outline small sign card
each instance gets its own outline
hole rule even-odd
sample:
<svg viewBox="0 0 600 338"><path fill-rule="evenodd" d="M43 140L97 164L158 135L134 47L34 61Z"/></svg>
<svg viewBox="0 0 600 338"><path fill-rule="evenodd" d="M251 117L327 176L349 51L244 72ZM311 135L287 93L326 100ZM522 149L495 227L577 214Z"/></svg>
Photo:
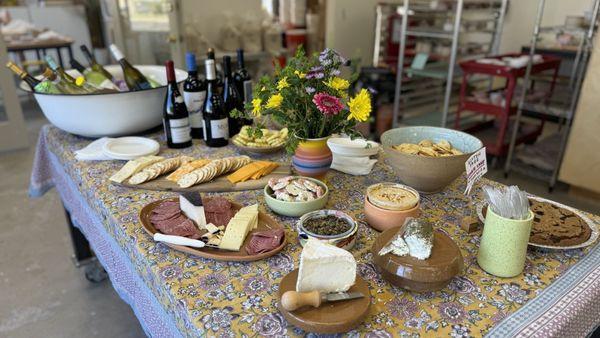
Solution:
<svg viewBox="0 0 600 338"><path fill-rule="evenodd" d="M471 190L474 185L487 171L486 147L483 147L472 155L465 163L466 171L467 185L464 194L469 195Z"/></svg>

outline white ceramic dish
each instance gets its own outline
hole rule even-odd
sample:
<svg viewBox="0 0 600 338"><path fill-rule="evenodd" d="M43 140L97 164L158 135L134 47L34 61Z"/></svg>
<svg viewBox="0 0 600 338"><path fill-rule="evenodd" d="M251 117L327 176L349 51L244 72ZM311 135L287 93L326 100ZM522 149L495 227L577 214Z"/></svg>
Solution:
<svg viewBox="0 0 600 338"><path fill-rule="evenodd" d="M348 137L333 137L328 139L327 144L331 151L335 154L354 157L369 156L375 155L379 152L380 147L379 143L372 141L368 141L364 139L359 138L352 140Z"/></svg>
<svg viewBox="0 0 600 338"><path fill-rule="evenodd" d="M317 210L305 214L296 222L296 229L298 233L298 239L302 247L310 237L347 250L353 249L357 239L358 224L350 215L338 210ZM312 233L304 227L304 223L310 219L324 217L328 215L333 215L346 221L351 227L345 232L341 234L328 236L326 235L320 235Z"/></svg>
<svg viewBox="0 0 600 338"><path fill-rule="evenodd" d="M558 207L566 209L572 212L578 216L588 225L591 230L591 234L589 239L585 242L580 244L569 246L555 246L532 243L529 243L530 246L542 248L546 249L561 250L566 250L583 248L595 243L598 238L600 234L600 231L594 222L577 210L571 207L561 204L557 202L546 199L540 197L529 195L529 199L534 200L541 202L546 202L554 205ZM487 205L487 202L477 204L477 213L479 220L483 223L485 223L485 218L483 215L483 207Z"/></svg>
<svg viewBox="0 0 600 338"><path fill-rule="evenodd" d="M131 92L77 95L33 93L34 96L47 119L58 128L73 134L94 138L106 136L121 136L135 134L156 127L162 123L162 113L166 89L166 85L156 88ZM143 74L162 84L167 84L164 66L135 65ZM119 65L104 66L116 79L122 79L122 72ZM186 71L175 69L177 82L183 82L187 76ZM31 92L25 83L20 84L21 89ZM79 74L73 70L68 70L69 74Z"/></svg>
<svg viewBox="0 0 600 338"><path fill-rule="evenodd" d="M109 157L120 160L131 160L143 156L154 155L158 153L160 148L159 143L152 139L141 137L123 137L119 138L111 139L103 145L103 153Z"/></svg>

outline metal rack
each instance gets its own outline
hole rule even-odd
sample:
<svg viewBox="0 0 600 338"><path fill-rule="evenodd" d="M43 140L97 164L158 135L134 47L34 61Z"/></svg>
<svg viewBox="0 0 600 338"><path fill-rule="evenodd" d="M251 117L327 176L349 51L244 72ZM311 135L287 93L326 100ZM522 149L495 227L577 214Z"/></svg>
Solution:
<svg viewBox="0 0 600 338"><path fill-rule="evenodd" d="M398 12L401 16L401 26L399 30L400 39L396 70L396 83L394 96L393 117L393 127L397 126L399 119L400 102L405 84L403 84L406 71L407 47L407 38L415 38L437 40L443 40L450 43L450 52L448 56L448 62L442 75L439 71L432 77L426 72L416 75L438 79L445 82L443 107L442 116L442 126L446 125L448 118L448 113L451 101L453 82L456 76L455 69L457 57L464 59L490 53L497 53L500 41L508 0L487 0L483 1L463 0L457 0L453 2L453 10L438 10L427 6L431 1L413 0L415 5L410 7L409 0L404 0L402 5L396 7ZM470 33L492 34L492 38L489 43L479 45L485 45L480 54L458 53L460 34L468 34ZM422 29L409 30L408 19L426 15L431 16L438 16L446 18L447 22L453 17L452 30ZM463 10L474 4L479 5L486 5L495 10L493 18L463 21ZM381 51L383 11L382 7L387 4L380 4L377 8L375 48L373 61L375 66L379 64ZM494 22L494 29L474 29L461 31L461 23L477 21ZM406 108L408 104L402 106Z"/></svg>
<svg viewBox="0 0 600 338"><path fill-rule="evenodd" d="M560 106L545 104L533 106L525 101L530 86L533 55L535 55L538 40L541 31L549 28L542 28L541 24L546 0L539 0L536 19L531 41L531 46L529 50L530 60L527 66L524 82L524 89L521 94L519 101L510 141L508 154L504 169L504 174L506 178L512 169L533 177L548 180L550 192L554 187L557 180L574 114L576 109L589 58L593 45L593 39L600 6L600 0L594 0L592 7L592 17L588 28L581 42L569 83L572 90L568 104ZM534 108L539 113L560 118L560 141L558 153L555 159L553 168L547 172L537 169L531 169L527 164L514 162L517 133L521 122L522 112L527 108Z"/></svg>

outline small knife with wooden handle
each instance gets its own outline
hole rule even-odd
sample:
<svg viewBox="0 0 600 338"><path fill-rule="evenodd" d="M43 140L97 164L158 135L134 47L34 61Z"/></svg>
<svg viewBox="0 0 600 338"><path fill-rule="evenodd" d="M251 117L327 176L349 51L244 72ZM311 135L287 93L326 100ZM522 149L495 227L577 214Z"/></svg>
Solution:
<svg viewBox="0 0 600 338"><path fill-rule="evenodd" d="M320 307L324 302L335 302L365 297L362 293L358 292L321 293L317 291L306 292L288 291L282 295L281 302L282 308L288 311L293 311L304 306Z"/></svg>

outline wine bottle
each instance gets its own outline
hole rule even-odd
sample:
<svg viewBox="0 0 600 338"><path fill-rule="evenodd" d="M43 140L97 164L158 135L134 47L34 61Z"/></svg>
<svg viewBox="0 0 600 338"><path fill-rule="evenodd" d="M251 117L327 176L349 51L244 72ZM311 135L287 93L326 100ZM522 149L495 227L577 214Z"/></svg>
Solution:
<svg viewBox="0 0 600 338"><path fill-rule="evenodd" d="M228 119L223 106L223 101L217 87L217 81L216 76L215 63L213 59L207 59L205 62L207 86L207 92L203 108L204 130L204 137L206 144L210 147L218 147L227 146L229 134L228 127Z"/></svg>
<svg viewBox="0 0 600 338"><path fill-rule="evenodd" d="M113 75L109 72L101 65L97 62L94 56L90 51L85 45L81 45L80 48L83 53L88 60L91 69L102 74L107 78L112 81L114 81Z"/></svg>
<svg viewBox="0 0 600 338"><path fill-rule="evenodd" d="M208 48L207 57L207 59L210 59L214 61L215 67L215 74L217 82L217 88L220 94L221 93L222 93L223 86L223 82L222 75L219 71L217 66L217 62L215 58L215 53L213 48Z"/></svg>
<svg viewBox="0 0 600 338"><path fill-rule="evenodd" d="M116 92L120 90L111 80L104 76L104 74L97 72L92 69L89 70L87 69L77 61L75 59L71 59L70 62L71 66L83 75L88 83L97 88L108 89Z"/></svg>
<svg viewBox="0 0 600 338"><path fill-rule="evenodd" d="M68 74L61 66L57 64L53 57L49 55L46 55L45 58L46 62L51 69L56 73L58 77L70 83L75 84L75 78Z"/></svg>
<svg viewBox="0 0 600 338"><path fill-rule="evenodd" d="M139 70L134 67L127 61L122 53L115 44L111 44L109 48L113 56L119 63L123 71L125 81L129 89L133 91L148 89L151 89L152 87L150 83L147 79Z"/></svg>
<svg viewBox="0 0 600 338"><path fill-rule="evenodd" d="M244 51L240 47L237 51L237 69L233 75L233 79L237 89L242 99L242 107L248 103L252 101L252 83L251 78L248 72L245 67L244 58ZM243 118L239 121L244 125L252 125L253 122L252 119L247 119Z"/></svg>
<svg viewBox="0 0 600 338"><path fill-rule="evenodd" d="M231 137L239 132L244 123L241 119L231 117L230 112L235 109L242 111L244 110L242 98L235 85L232 74L231 65L231 56L224 56L223 59L224 84L223 95L224 109L229 121L229 136Z"/></svg>
<svg viewBox="0 0 600 338"><path fill-rule="evenodd" d="M67 93L59 82L56 76L53 71L46 67L42 75L43 80L34 88L36 92L41 93L56 94Z"/></svg>
<svg viewBox="0 0 600 338"><path fill-rule="evenodd" d="M186 55L186 61L188 72L188 76L183 85L183 96L189 115L191 130L191 134L193 138L202 139L204 138L203 129L203 119L202 114L203 106L206 95L206 83L198 77L198 72L195 53L188 52Z"/></svg>
<svg viewBox="0 0 600 338"><path fill-rule="evenodd" d="M179 90L176 79L174 69L174 65L172 59L165 62L166 69L167 85L167 93L165 99L163 114L163 124L168 146L170 148L184 148L192 146L191 130L188 112L183 98Z"/></svg>
<svg viewBox="0 0 600 338"><path fill-rule="evenodd" d="M27 83L30 88L34 91L35 91L35 87L41 82L30 75L25 71L22 69L17 65L11 61L7 62L6 67L10 69L12 71L17 75L18 75L20 79Z"/></svg>

